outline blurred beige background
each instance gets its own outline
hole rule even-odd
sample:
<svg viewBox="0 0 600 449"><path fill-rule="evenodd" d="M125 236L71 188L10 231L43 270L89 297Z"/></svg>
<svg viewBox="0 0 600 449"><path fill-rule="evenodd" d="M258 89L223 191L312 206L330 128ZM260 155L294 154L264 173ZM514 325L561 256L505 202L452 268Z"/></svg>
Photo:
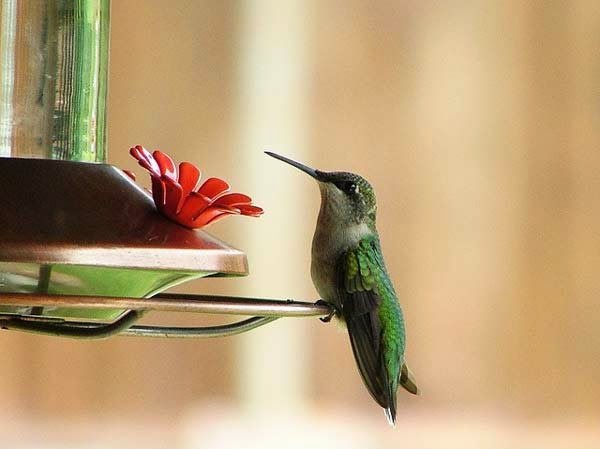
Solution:
<svg viewBox="0 0 600 449"><path fill-rule="evenodd" d="M314 319L282 320L249 334L221 340L165 341L120 338L86 343L9 333L0 337L0 428L9 447L80 448L322 447L369 448L600 448L600 201L600 5L597 1L545 2L517 1L268 1L118 0L113 1L110 82L110 162L145 177L126 151L139 143L200 164L207 176L221 175L267 210L260 220L233 217L210 228L211 233L247 252L252 273L248 278L203 280L178 288L183 291L316 300L309 273L310 244L318 207L318 190L309 178L261 154L268 148L325 170L341 169L360 173L373 183L379 198L378 224L388 266L402 300L408 328L408 358L424 393L418 399L399 392L399 422L396 430L389 429L379 408L370 399L357 374L345 332ZM154 316L153 322L219 322L218 317Z"/></svg>

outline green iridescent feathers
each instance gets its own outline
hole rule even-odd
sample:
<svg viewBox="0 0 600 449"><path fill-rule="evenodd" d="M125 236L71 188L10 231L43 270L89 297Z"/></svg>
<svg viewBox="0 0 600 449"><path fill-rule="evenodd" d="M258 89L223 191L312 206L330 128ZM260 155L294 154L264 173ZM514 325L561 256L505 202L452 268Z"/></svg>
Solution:
<svg viewBox="0 0 600 449"><path fill-rule="evenodd" d="M385 342L392 344L399 354L404 354L405 344L405 338L404 321L394 288L385 267L378 240L375 236L362 239L355 248L350 249L342 256L344 260L344 290L347 294L352 295L358 292L366 292L378 298L376 302L379 306L378 315L381 321L386 324L383 337L389 337Z"/></svg>
<svg viewBox="0 0 600 449"><path fill-rule="evenodd" d="M342 313L347 325L354 354L363 380L373 398L384 408L391 422L395 421L396 403L396 393L404 358L405 336L403 316L393 287L385 268L378 239L374 236L362 239L357 246L346 251L341 257L339 266L340 272Z"/></svg>

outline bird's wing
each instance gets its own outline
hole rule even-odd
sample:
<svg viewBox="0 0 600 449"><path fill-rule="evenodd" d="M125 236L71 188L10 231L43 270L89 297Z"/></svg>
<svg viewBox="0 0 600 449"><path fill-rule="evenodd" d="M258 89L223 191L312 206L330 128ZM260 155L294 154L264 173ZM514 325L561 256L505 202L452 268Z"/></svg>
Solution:
<svg viewBox="0 0 600 449"><path fill-rule="evenodd" d="M391 422L395 421L396 407L396 392L400 373L404 342L403 332L396 332L398 338L393 339L392 346L387 348L398 356L386 358L384 354L382 321L380 312L382 304L385 300L387 306L396 307L401 321L401 313L396 301L395 294L387 276L377 240L368 238L363 240L356 246L348 250L341 256L337 266L342 308L341 312L346 322L354 355L362 378L372 397L384 408ZM389 293L394 298L385 298ZM390 361L395 358L396 362Z"/></svg>

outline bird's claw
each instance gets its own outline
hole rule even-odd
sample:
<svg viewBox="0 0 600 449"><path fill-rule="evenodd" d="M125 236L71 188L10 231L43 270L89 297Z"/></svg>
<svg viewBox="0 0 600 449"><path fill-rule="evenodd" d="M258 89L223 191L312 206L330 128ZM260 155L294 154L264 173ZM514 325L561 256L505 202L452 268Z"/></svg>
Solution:
<svg viewBox="0 0 600 449"><path fill-rule="evenodd" d="M318 319L324 323L329 323L332 319L337 313L337 308L330 303L321 299L314 304L318 305L322 305L326 306L330 309L330 313L326 316L325 317L321 317Z"/></svg>

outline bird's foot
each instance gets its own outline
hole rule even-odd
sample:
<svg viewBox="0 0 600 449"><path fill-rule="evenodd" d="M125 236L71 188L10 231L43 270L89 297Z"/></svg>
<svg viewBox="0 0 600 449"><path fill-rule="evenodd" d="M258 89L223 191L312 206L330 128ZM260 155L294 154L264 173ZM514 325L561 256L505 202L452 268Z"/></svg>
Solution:
<svg viewBox="0 0 600 449"><path fill-rule="evenodd" d="M327 316L318 318L322 321L322 322L327 323L331 321L332 319L338 312L337 308L332 304L324 300L320 299L314 304L318 305L322 305L327 306L330 310L330 312Z"/></svg>

